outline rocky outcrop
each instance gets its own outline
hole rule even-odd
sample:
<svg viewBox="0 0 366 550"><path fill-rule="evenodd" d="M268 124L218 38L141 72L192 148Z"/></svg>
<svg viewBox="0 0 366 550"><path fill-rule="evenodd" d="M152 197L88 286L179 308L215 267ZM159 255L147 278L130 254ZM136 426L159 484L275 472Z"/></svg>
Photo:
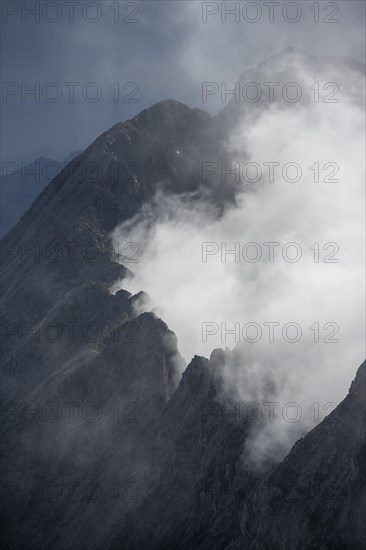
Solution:
<svg viewBox="0 0 366 550"><path fill-rule="evenodd" d="M158 472L141 505L129 512L126 527L119 530L111 548L185 548L251 549L364 548L366 534L363 519L366 494L365 463L366 407L366 364L361 366L346 398L329 416L296 444L286 458L280 463L255 472L246 466L243 455L244 443L250 429L250 423L243 420L234 403L220 401L219 377L220 365L212 357L210 361L196 356L186 370L174 395L166 407L156 428L154 449L152 453Z"/></svg>
<svg viewBox="0 0 366 550"><path fill-rule="evenodd" d="M314 549L344 548L355 549L364 548L366 543L366 529L364 518L366 497L366 362L358 370L357 375L346 398L322 422L295 445L287 457L263 479L245 504L241 520L243 548Z"/></svg>

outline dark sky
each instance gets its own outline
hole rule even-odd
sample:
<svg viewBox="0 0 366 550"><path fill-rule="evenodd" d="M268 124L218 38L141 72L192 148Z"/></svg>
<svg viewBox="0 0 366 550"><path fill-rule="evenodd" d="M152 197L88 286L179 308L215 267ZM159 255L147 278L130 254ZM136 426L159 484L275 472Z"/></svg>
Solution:
<svg viewBox="0 0 366 550"><path fill-rule="evenodd" d="M201 95L202 81L227 83L228 88L237 80L241 72L288 46L295 46L317 55L352 56L364 62L365 38L365 4L363 0L330 2L324 1L270 2L270 8L265 1L249 2L225 2L226 10L232 9L237 3L240 10L236 17L222 12L222 2L179 1L97 2L58 2L2 1L2 161L13 159L26 162L42 154L61 160L73 150L84 148L101 133L117 122L128 118L157 101L170 97L215 113L222 106L217 102L202 103ZM38 98L24 92L38 86L40 92ZM218 11L203 22L203 12ZM270 9L274 11L274 20L270 23ZM102 96L98 101L92 102L96 93ZM74 101L70 92L74 86ZM128 103L128 99L138 100Z"/></svg>

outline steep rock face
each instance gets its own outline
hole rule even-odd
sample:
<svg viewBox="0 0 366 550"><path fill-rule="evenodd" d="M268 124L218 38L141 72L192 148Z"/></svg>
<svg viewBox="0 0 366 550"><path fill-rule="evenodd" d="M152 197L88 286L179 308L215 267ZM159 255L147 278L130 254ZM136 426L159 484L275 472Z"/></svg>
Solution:
<svg viewBox="0 0 366 550"><path fill-rule="evenodd" d="M81 548L101 548L109 541L111 526L121 519L134 500L141 481L142 470L149 476L149 457L146 444L151 427L161 413L176 387L183 365L177 350L176 338L152 312L135 316L130 312L132 299L122 290L109 310L100 308L95 311L109 319L103 319L103 332L95 343L84 345L78 340L75 351L62 354L62 349L66 342L59 343L59 357L48 355L43 346L39 356L30 355L26 365L29 370L19 382L19 392L9 383L11 398L3 398L1 421L1 455L12 458L3 463L1 484L3 528L2 535L4 543L15 548L26 547Z"/></svg>
<svg viewBox="0 0 366 550"><path fill-rule="evenodd" d="M148 448L151 462L150 479L144 488L142 502L129 510L126 517L113 528L112 548L141 548L208 549L212 548L238 550L252 549L363 548L365 543L364 508L366 496L365 462L366 406L365 363L360 367L347 397L327 418L297 443L281 463L254 471L246 465L243 454L245 441L251 427L240 415L230 400L221 401L220 378L220 361L216 352L210 361L196 356L187 368L177 389L154 427Z"/></svg>
<svg viewBox="0 0 366 550"><path fill-rule="evenodd" d="M241 420L233 403L220 401L219 372L221 366L213 360L195 357L184 373L178 388L166 406L155 428L151 450L153 475L140 506L128 512L124 529L115 526L117 533L112 543L112 548L128 548L135 549L146 547L153 549L168 548L223 548L240 535L238 510L257 477L243 468L241 456L247 429L245 422Z"/></svg>
<svg viewBox="0 0 366 550"><path fill-rule="evenodd" d="M104 331L108 332L113 323L126 323L131 321L131 295L123 290L115 296L111 295L104 286L96 283L87 283L76 289L72 289L52 305L45 316L39 322L32 324L24 319L14 322L7 321L1 325L3 350L2 361L2 390L9 400L15 398L22 400L46 380L53 376L78 354L92 355Z"/></svg>
<svg viewBox="0 0 366 550"><path fill-rule="evenodd" d="M366 541L365 513L366 499L366 362L360 368L347 396L325 420L297 443L286 458L261 482L245 504L241 522L243 534L241 540L243 547L256 549L271 548L321 549L340 548L360 549L365 547Z"/></svg>

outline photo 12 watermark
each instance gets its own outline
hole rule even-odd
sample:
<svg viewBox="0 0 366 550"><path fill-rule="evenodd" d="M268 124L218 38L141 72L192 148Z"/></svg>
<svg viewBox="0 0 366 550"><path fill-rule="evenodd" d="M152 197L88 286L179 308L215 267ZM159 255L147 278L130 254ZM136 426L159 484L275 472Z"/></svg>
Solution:
<svg viewBox="0 0 366 550"><path fill-rule="evenodd" d="M339 103L339 96L340 86L335 82L312 82L305 85L296 81L284 82L237 82L233 85L226 82L202 82L202 102L205 104L209 102L209 98L218 96L222 105L229 102L249 104L264 103L273 104L277 102L284 102L288 104L297 104L301 101L308 102L330 104L335 104Z"/></svg>
<svg viewBox="0 0 366 550"><path fill-rule="evenodd" d="M202 1L201 19L203 23L208 23L219 22L224 24L237 23L247 24L284 22L291 24L298 23L305 20L313 23L336 24L340 22L340 2L328 1L316 2L305 0L299 2L285 1L273 1L257 0L255 1Z"/></svg>
<svg viewBox="0 0 366 550"><path fill-rule="evenodd" d="M72 104L76 102L97 103L103 100L111 100L115 103L140 103L140 85L133 81L121 82L116 81L110 84L94 82L86 82L70 81L58 82L54 81L44 82L36 81L30 82L22 81L18 82L14 81L3 81L1 85L1 102L6 103L17 100L21 103L44 103L53 104L61 102Z"/></svg>
<svg viewBox="0 0 366 550"><path fill-rule="evenodd" d="M102 249L96 245L94 241L86 242L69 241L65 242L36 242L8 241L2 240L0 247L0 255L2 264L11 263L15 261L20 264L58 264L63 266L83 263L90 264L96 263L107 255L113 261L126 264L139 262L139 258L140 244L135 242L112 242L109 249Z"/></svg>
<svg viewBox="0 0 366 550"><path fill-rule="evenodd" d="M95 25L106 20L117 24L135 24L140 23L141 3L134 1L65 1L34 1L30 0L22 1L12 1L4 0L1 4L1 22L4 24L16 21L25 24L37 24L44 23L54 25L58 23L87 23Z"/></svg>
<svg viewBox="0 0 366 550"><path fill-rule="evenodd" d="M259 182L262 184L271 184L279 182L292 183L306 182L307 183L321 183L330 184L339 183L338 175L340 170L339 164L333 161L322 162L316 161L309 166L305 166L298 162L294 161L283 163L272 161L255 162L255 161L244 162L234 161L224 162L206 161L202 162L202 182L207 183L219 176L221 183L233 182L237 183L254 184Z"/></svg>
<svg viewBox="0 0 366 550"><path fill-rule="evenodd" d="M309 259L315 263L338 264L340 260L338 256L340 249L339 243L335 242L320 243L316 241L310 244L306 245L295 242L282 243L275 241L258 242L250 241L245 243L235 242L211 242L202 242L201 253L201 259L203 263L218 261L222 263L237 263L246 262L251 264L261 262L266 263L285 262L293 264Z"/></svg>
<svg viewBox="0 0 366 550"><path fill-rule="evenodd" d="M209 338L219 336L221 343L225 344L229 341L237 344L244 341L251 344L262 342L272 344L279 341L291 344L295 344L303 340L317 344L321 343L334 344L341 342L337 336L340 330L339 324L335 322L330 322L320 323L316 321L310 326L305 327L296 321L291 321L286 323L275 321L267 321L260 323L253 321L243 323L238 321L229 323L225 321L220 322L212 321L203 321L201 326L202 332L202 343L207 343Z"/></svg>

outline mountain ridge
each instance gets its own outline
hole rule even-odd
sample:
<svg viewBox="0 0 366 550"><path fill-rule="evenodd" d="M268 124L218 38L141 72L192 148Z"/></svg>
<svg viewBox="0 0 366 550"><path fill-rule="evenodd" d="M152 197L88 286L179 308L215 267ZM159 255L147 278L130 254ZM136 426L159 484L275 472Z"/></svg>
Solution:
<svg viewBox="0 0 366 550"><path fill-rule="evenodd" d="M256 472L242 458L253 425L236 413L236 404L222 386L222 367L232 354L221 349L213 350L209 359L195 355L187 367L180 355L176 336L156 314L138 309L145 296L120 290L113 294L110 288L134 270L112 247L111 232L121 223L132 218L153 201L157 188L166 193L208 200L223 205L235 199L236 187L223 190L220 179L204 189L202 182L202 160L225 158L221 141L231 123L231 110L235 120L243 114L242 105L227 105L217 118L168 98L127 121L117 123L96 139L52 180L14 228L0 241L4 258L1 269L1 321L3 352L1 360L2 421L0 425L3 456L12 457L3 461L2 478L4 525L3 544L16 548L114 548L239 549L329 548L358 547L366 541L360 515L366 495L361 452L365 447L365 364L360 366L347 396L325 420L298 441L280 464L272 461ZM93 484L100 489L89 501L82 490ZM80 253L71 260L65 249L71 242ZM60 252L49 258L44 253L51 242ZM53 486L58 490L56 499L47 498ZM353 503L358 516L351 520ZM29 247L23 258L21 244ZM48 407L60 414L53 418ZM76 494L64 490L74 486ZM92 259L85 253L92 247ZM220 123L227 116L227 126Z"/></svg>

